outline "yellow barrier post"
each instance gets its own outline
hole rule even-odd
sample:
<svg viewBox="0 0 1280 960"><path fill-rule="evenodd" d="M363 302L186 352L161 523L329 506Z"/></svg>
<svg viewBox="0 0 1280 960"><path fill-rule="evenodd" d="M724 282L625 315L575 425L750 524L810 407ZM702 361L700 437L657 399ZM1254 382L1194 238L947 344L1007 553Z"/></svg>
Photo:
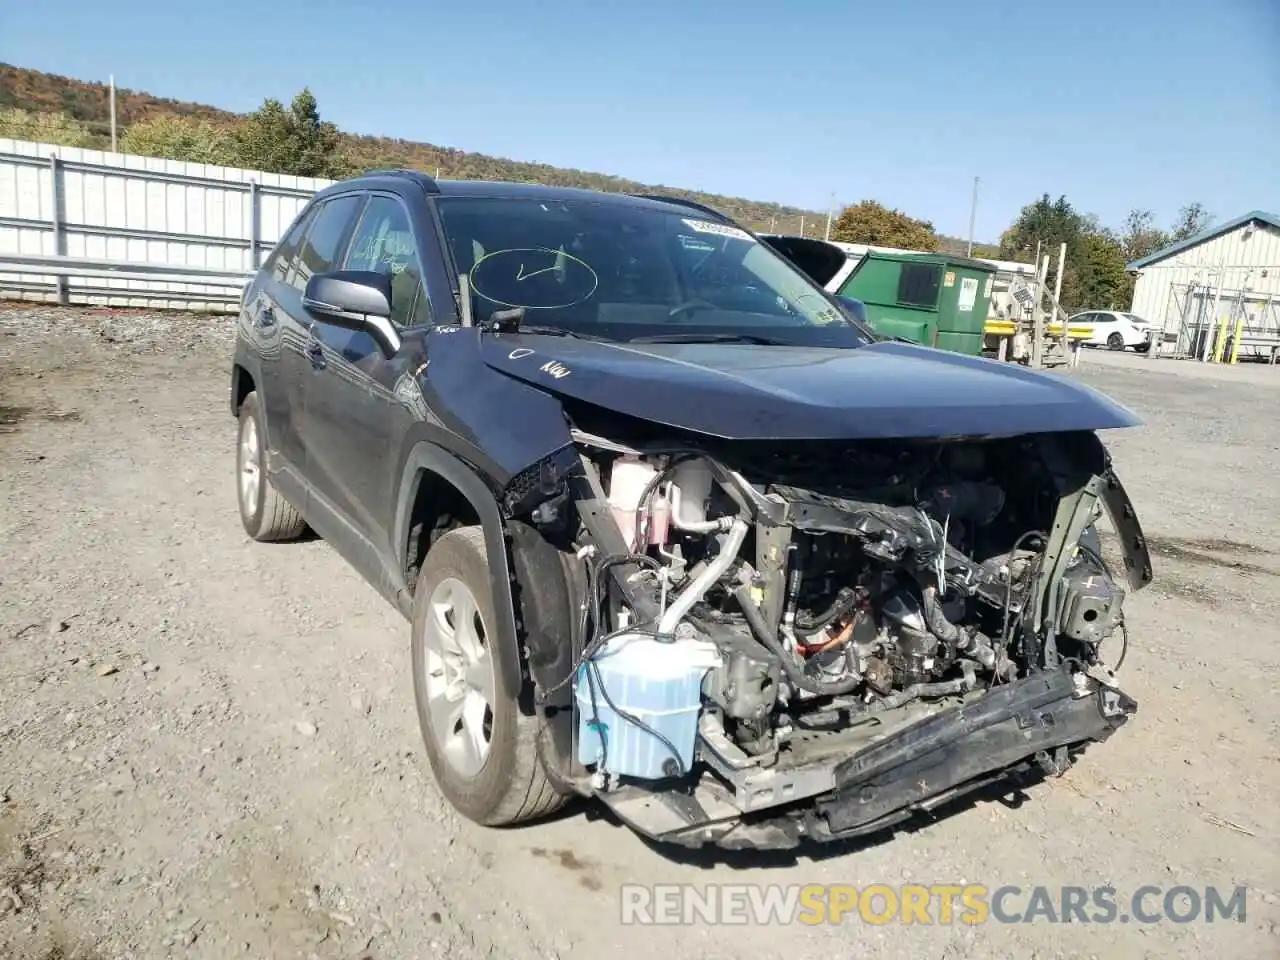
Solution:
<svg viewBox="0 0 1280 960"><path fill-rule="evenodd" d="M1232 365L1237 363L1240 346L1240 342L1244 327L1245 321L1243 314L1237 321L1232 338L1232 347L1229 361Z"/></svg>
<svg viewBox="0 0 1280 960"><path fill-rule="evenodd" d="M1214 347L1212 362L1217 363L1221 363L1223 358L1227 330L1228 318L1223 316L1219 321L1217 335Z"/></svg>

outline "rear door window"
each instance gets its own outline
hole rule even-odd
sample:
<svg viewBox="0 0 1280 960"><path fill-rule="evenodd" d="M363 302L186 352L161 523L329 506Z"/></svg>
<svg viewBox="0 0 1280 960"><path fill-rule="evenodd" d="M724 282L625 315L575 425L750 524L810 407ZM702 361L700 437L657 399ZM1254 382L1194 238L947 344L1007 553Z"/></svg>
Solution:
<svg viewBox="0 0 1280 960"><path fill-rule="evenodd" d="M285 235L272 250L263 266L274 279L282 282L286 280L293 262L306 231L314 217L317 206L313 205L297 217Z"/></svg>
<svg viewBox="0 0 1280 960"><path fill-rule="evenodd" d="M290 284L302 292L311 276L331 271L339 263L363 201L363 195L353 194L330 199L320 208L302 246L290 279Z"/></svg>

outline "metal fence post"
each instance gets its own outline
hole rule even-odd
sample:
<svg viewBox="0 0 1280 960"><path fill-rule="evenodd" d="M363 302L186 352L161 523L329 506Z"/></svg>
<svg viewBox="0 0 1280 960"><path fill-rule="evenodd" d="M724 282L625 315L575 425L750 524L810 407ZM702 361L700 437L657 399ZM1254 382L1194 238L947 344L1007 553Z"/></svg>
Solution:
<svg viewBox="0 0 1280 960"><path fill-rule="evenodd" d="M57 154L49 154L49 164L51 179L51 221L55 256L66 256L66 245L63 224L65 215L61 164ZM55 276L55 295L59 304L66 305L69 301L66 276L59 275Z"/></svg>
<svg viewBox="0 0 1280 960"><path fill-rule="evenodd" d="M260 199L259 186L256 180L250 178L249 185L250 227L250 270L255 271L260 267L259 255L260 235Z"/></svg>

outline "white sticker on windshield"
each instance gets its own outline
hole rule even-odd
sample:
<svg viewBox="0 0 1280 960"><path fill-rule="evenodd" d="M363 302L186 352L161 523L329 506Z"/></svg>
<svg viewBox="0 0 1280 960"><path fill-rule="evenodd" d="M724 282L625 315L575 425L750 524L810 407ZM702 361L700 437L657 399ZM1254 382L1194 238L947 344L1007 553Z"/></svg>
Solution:
<svg viewBox="0 0 1280 960"><path fill-rule="evenodd" d="M741 229L727 225L706 221L691 219L683 219L682 222L694 230L699 232L719 235L741 240L752 241L752 237Z"/></svg>

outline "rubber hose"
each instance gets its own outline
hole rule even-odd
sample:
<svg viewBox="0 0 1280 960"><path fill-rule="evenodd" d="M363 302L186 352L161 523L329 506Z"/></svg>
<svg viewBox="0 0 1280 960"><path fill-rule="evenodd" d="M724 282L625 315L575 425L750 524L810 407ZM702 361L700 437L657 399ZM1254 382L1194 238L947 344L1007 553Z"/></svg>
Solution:
<svg viewBox="0 0 1280 960"><path fill-rule="evenodd" d="M936 586L925 586L922 591L922 604L925 620L929 630L939 639L963 649L966 641L959 628L948 620L937 598Z"/></svg>
<svg viewBox="0 0 1280 960"><path fill-rule="evenodd" d="M807 634L816 632L827 626L836 619L849 611L856 605L858 598L853 591L846 587L840 590L832 604L825 610L815 616L810 617L800 614L796 614L795 623L800 631Z"/></svg>
<svg viewBox="0 0 1280 960"><path fill-rule="evenodd" d="M927 683L918 683L884 697L873 704L873 709L880 710L896 709L924 696L939 696L962 693L973 687L967 678L958 678L952 680Z"/></svg>
<svg viewBox="0 0 1280 960"><path fill-rule="evenodd" d="M781 667L791 681L798 687L816 695L842 695L853 691L863 681L859 675L838 681L824 682L815 680L805 675L801 667L781 645L776 636L771 635L760 610L751 598L749 588L745 585L737 588L733 593L755 637L779 659Z"/></svg>

